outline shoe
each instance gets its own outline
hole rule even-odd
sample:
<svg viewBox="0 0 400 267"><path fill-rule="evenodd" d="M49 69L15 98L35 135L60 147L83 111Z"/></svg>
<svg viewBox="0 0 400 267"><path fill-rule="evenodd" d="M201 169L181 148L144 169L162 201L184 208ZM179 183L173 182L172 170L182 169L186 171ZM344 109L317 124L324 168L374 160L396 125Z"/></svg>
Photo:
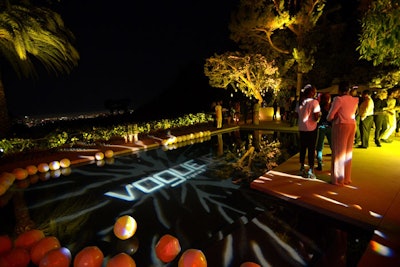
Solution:
<svg viewBox="0 0 400 267"><path fill-rule="evenodd" d="M360 145L355 148L359 148L366 149L367 147Z"/></svg>
<svg viewBox="0 0 400 267"><path fill-rule="evenodd" d="M392 143L392 140L386 139L382 139L379 141L386 143Z"/></svg>
<svg viewBox="0 0 400 267"><path fill-rule="evenodd" d="M307 174L307 178L312 179L312 180L316 179L316 175L311 171L310 170Z"/></svg>
<svg viewBox="0 0 400 267"><path fill-rule="evenodd" d="M303 167L301 167L298 174L300 176L305 177L306 173L305 168Z"/></svg>
<svg viewBox="0 0 400 267"><path fill-rule="evenodd" d="M376 142L376 146L378 147L382 147L381 146L380 142Z"/></svg>
<svg viewBox="0 0 400 267"><path fill-rule="evenodd" d="M316 169L317 170L322 171L322 164L320 163L318 163L318 165Z"/></svg>

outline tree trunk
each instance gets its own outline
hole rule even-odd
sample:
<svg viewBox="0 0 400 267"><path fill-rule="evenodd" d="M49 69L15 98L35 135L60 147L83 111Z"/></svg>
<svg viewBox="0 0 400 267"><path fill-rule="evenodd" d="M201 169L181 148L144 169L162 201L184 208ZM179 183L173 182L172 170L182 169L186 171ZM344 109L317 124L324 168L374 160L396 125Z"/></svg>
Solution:
<svg viewBox="0 0 400 267"><path fill-rule="evenodd" d="M8 112L7 103L6 99L5 94L3 83L1 79L0 80L0 138L2 138L6 137L9 133L11 125L10 124L10 120Z"/></svg>
<svg viewBox="0 0 400 267"><path fill-rule="evenodd" d="M300 92L302 88L302 78L303 74L301 72L297 72L297 83L296 92L296 96L300 96Z"/></svg>

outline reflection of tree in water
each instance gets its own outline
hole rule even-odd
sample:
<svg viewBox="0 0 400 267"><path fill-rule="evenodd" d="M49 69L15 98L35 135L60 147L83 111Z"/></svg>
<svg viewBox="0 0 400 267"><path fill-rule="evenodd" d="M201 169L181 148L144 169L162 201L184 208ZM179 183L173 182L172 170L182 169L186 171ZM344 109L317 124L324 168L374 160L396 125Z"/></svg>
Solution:
<svg viewBox="0 0 400 267"><path fill-rule="evenodd" d="M90 211L94 209L99 205L98 200L91 200L87 197L66 199L63 201L55 202L53 206L45 209L37 209L35 214L32 213L37 224L37 228L43 231L46 236L56 236L63 244L67 244L71 252L77 251L86 244L83 243L94 237L95 233L89 229L91 229L88 222L91 214Z"/></svg>
<svg viewBox="0 0 400 267"><path fill-rule="evenodd" d="M296 136L292 133L280 133L274 132L274 135L263 134L259 131L255 131L251 133L247 132L244 137L238 132L233 132L224 140L228 143L224 147L224 152L219 158L218 162L212 165L210 173L213 177L218 177L221 179L227 179L232 178L234 182L250 182L266 172L276 167L287 159L297 151L297 145ZM218 143L222 142L219 138Z"/></svg>

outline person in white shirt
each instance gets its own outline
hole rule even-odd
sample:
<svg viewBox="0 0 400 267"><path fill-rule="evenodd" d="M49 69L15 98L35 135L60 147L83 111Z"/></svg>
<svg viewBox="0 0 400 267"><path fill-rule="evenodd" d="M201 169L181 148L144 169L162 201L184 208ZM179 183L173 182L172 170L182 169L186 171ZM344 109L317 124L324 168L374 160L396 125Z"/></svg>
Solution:
<svg viewBox="0 0 400 267"><path fill-rule="evenodd" d="M351 184L351 172L353 145L355 136L356 126L355 115L358 105L359 99L350 95L350 87L348 82L341 82L339 85L339 95L334 98L332 102L331 107L327 116L327 120L332 122L332 144L331 148L332 152L331 161L331 183L340 186Z"/></svg>
<svg viewBox="0 0 400 267"><path fill-rule="evenodd" d="M362 101L359 106L360 125L361 145L358 146L358 148L368 148L369 144L369 140L371 129L373 124L374 104L374 103L370 95L371 95L371 91L367 89L362 92Z"/></svg>
<svg viewBox="0 0 400 267"><path fill-rule="evenodd" d="M317 99L315 99L316 93L316 88L309 84L304 87L303 92L304 97L300 99L299 103L296 108L296 112L298 113L298 123L300 138L300 173L303 177L312 179L316 179L314 172L314 166L316 145L318 130L317 126L320 115L320 107L319 103ZM305 160L306 152L308 157L309 169L306 173L305 166Z"/></svg>

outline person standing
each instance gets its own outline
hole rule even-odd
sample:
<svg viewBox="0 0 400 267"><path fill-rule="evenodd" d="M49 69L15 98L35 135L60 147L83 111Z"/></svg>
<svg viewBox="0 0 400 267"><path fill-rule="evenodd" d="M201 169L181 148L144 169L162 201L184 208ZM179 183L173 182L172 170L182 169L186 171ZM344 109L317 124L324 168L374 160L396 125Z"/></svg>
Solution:
<svg viewBox="0 0 400 267"><path fill-rule="evenodd" d="M396 97L399 91L398 89L390 89L388 90L387 91L388 95L387 96L387 106L384 110L386 114L387 118L387 127L386 129L380 137L382 142L387 143L391 143L392 141L393 140L389 139L391 135L395 132L396 126Z"/></svg>
<svg viewBox="0 0 400 267"><path fill-rule="evenodd" d="M222 122L223 118L222 113L222 108L221 101L218 101L215 107L215 111L216 115L215 113L217 124L217 128L222 128Z"/></svg>
<svg viewBox="0 0 400 267"><path fill-rule="evenodd" d="M277 118L278 102L276 98L273 103L273 120L276 120Z"/></svg>
<svg viewBox="0 0 400 267"><path fill-rule="evenodd" d="M376 96L374 100L374 116L375 130L374 137L375 143L378 147L382 147L380 142L381 136L386 129L387 127L386 114L384 110L387 106L387 91L383 88Z"/></svg>
<svg viewBox="0 0 400 267"><path fill-rule="evenodd" d="M303 92L304 97L302 98L297 107L298 119L298 123L300 139L300 175L312 179L316 179L314 172L314 162L316 146L317 134L317 124L320 117L320 106L318 100L315 99L316 93L316 88L309 84L304 87ZM305 166L305 160L306 152L308 157L309 169L306 173Z"/></svg>
<svg viewBox="0 0 400 267"><path fill-rule="evenodd" d="M359 108L357 108L355 119L356 119L356 126L355 139L354 143L355 145L359 145L361 142L360 125L360 121ZM350 95L359 99L359 105L361 102L361 98L358 93L358 86L353 86L350 92Z"/></svg>
<svg viewBox="0 0 400 267"><path fill-rule="evenodd" d="M355 136L356 126L355 115L358 104L358 99L350 95L350 88L348 82L343 81L339 85L339 96L335 97L332 102L331 107L327 116L327 120L332 122L332 146L331 169L331 183L340 186L351 184L351 172L353 145Z"/></svg>
<svg viewBox="0 0 400 267"><path fill-rule="evenodd" d="M325 140L325 136L331 149L331 122L327 120L327 116L330 109L331 103L331 95L328 93L323 93L320 97L319 103L321 111L321 115L320 119L318 123L318 136L316 146L317 157L317 161L318 165L316 169L318 170L322 170L323 150Z"/></svg>
<svg viewBox="0 0 400 267"><path fill-rule="evenodd" d="M362 91L362 101L359 106L360 126L361 145L357 146L357 148L368 148L369 144L369 141L370 133L373 123L374 103L370 95L372 93L367 89Z"/></svg>

